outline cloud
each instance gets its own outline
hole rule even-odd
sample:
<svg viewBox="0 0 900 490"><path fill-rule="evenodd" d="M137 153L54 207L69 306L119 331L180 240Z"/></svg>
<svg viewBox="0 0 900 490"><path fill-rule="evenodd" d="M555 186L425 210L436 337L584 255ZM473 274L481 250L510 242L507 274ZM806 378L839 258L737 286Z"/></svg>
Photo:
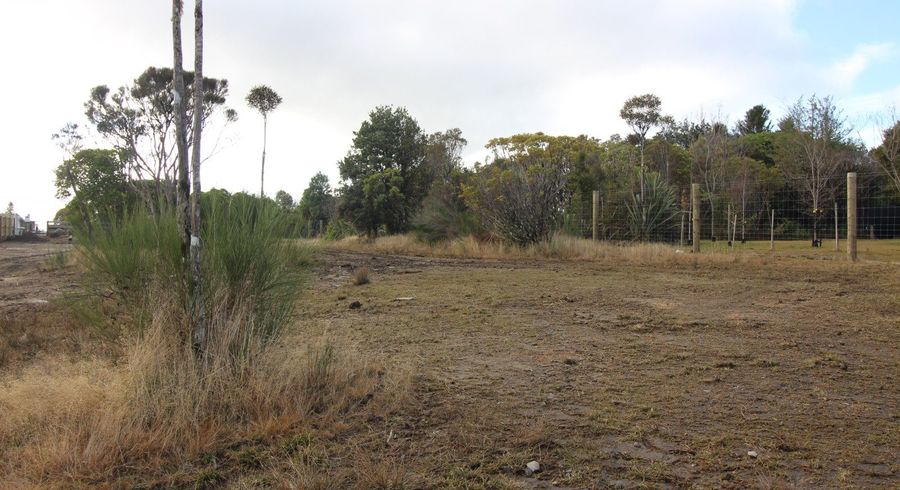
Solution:
<svg viewBox="0 0 900 490"><path fill-rule="evenodd" d="M893 58L897 52L893 43L879 43L877 44L861 44L856 47L851 55L834 63L827 71L827 77L834 82L841 88L846 89L852 88L857 79L874 63L887 60Z"/></svg>
<svg viewBox="0 0 900 490"><path fill-rule="evenodd" d="M204 166L204 185L257 191L263 122L242 101L251 86L266 83L281 94L285 102L270 117L266 177L267 195L283 188L297 197L315 172L324 171L337 183L336 162L348 152L353 132L377 104L405 105L427 132L459 127L470 143L466 153L470 161L484 157L483 146L490 138L528 131L606 136L627 130L617 114L626 97L647 92L660 94L665 111L681 118L702 110L738 116L755 103L768 104L774 111L803 93L822 92L827 83L817 75L828 69L809 60L810 40L795 28L796 1L723 2L719 0L636 0L628 2L598 2L590 0L462 0L438 3L408 0L268 1L222 0L206 3L206 73L229 79L232 93L229 104L239 109L241 118L231 129L236 138ZM0 78L1 92L42 95L11 98L0 121L0 134L17 145L6 150L9 161L29 163L19 171L31 185L27 189L0 180L0 199L11 199L47 218L62 204L53 198L52 169L60 158L48 135L68 121L80 119L88 90L96 84L124 85L147 66L171 63L169 9L157 0L83 0L37 0L13 3L0 22L0 43L17 48L3 51L4 61L29 76ZM848 62L838 71L850 81L884 53L872 47L862 50L861 61ZM185 36L190 39L190 18L185 18Z"/></svg>

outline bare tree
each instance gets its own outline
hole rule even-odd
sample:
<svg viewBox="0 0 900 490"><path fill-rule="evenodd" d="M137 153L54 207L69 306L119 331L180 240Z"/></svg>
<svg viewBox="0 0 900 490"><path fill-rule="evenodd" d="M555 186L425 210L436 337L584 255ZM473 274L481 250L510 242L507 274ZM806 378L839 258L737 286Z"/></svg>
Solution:
<svg viewBox="0 0 900 490"><path fill-rule="evenodd" d="M192 283L191 296L192 337L195 351L205 356L207 344L207 328L202 299L201 242L201 195L202 191L200 173L201 163L202 111L197 110L193 111L192 153L192 181L190 254ZM195 0L195 75L198 79L203 80L203 11L202 0ZM194 107L203 107L203 92L196 89L193 93L194 101Z"/></svg>
<svg viewBox="0 0 900 490"><path fill-rule="evenodd" d="M841 112L830 97L819 98L814 95L805 100L800 99L788 109L788 115L781 125L783 136L778 151L778 161L786 176L797 183L810 200L811 207L810 211L813 218L813 241L818 239L817 228L819 219L824 213L823 205L834 194L837 176L842 169L846 168L850 130L845 121Z"/></svg>
<svg viewBox="0 0 900 490"><path fill-rule="evenodd" d="M716 201L722 189L726 171L726 164L729 155L727 127L723 122L715 122L710 125L704 125L706 129L702 135L690 146L694 169L694 173L701 183L710 203L710 238L715 240L715 221Z"/></svg>
<svg viewBox="0 0 900 490"><path fill-rule="evenodd" d="M173 0L172 9L172 30L174 62L173 67L173 98L175 130L178 164L176 209L180 228L182 232L182 256L185 263L189 261L189 251L191 231L191 219L189 207L190 192L189 179L189 161L186 122L187 117L186 110L182 44L181 21L183 13L183 0Z"/></svg>

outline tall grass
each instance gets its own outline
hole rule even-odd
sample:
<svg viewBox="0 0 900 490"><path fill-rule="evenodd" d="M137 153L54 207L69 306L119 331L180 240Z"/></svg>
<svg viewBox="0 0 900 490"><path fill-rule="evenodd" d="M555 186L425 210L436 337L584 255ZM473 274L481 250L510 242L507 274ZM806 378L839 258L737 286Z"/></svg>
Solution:
<svg viewBox="0 0 900 490"><path fill-rule="evenodd" d="M79 237L77 254L88 271L90 292L112 302L125 356L112 362L88 363L93 376L76 378L64 368L55 369L52 375L27 374L0 391L0 485L36 484L104 481L130 473L141 477L165 470L177 472L183 462L234 444L289 432L314 416L333 418L371 396L381 376L363 364L342 359L331 345L317 345L301 337L298 343L277 342L292 319L303 267L309 256L295 242L280 239L278 215L253 200L208 200L205 204L203 272L206 278L202 295L209 331L206 356L199 363L190 343L186 269L180 255L180 239L174 213L132 213L117 223ZM38 385L45 386L40 407L27 403ZM90 377L105 380L101 385L91 382ZM68 385L85 394L80 398Z"/></svg>

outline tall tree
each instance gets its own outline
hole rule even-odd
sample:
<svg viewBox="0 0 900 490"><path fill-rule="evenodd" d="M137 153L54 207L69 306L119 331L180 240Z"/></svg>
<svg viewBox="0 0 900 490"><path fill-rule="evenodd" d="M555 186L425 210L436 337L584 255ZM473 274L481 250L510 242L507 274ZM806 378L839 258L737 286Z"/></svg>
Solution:
<svg viewBox="0 0 900 490"><path fill-rule="evenodd" d="M341 212L373 237L382 225L391 233L407 232L411 218L427 193L430 184L428 168L425 164L425 138L415 120L408 113L406 109L381 106L373 110L354 134L353 145L345 158L339 162L340 175L343 182L341 193L343 199Z"/></svg>
<svg viewBox="0 0 900 490"><path fill-rule="evenodd" d="M264 124L262 157L261 170L261 180L260 197L264 197L264 176L266 153L267 127L267 120L268 114L276 109L282 103L282 98L274 90L267 86L263 85L259 85L252 88L245 99L250 107L255 109L262 115Z"/></svg>
<svg viewBox="0 0 900 490"><path fill-rule="evenodd" d="M307 221L307 233L312 236L312 232L319 223L323 225L330 221L334 211L335 199L327 176L323 172L318 172L311 179L308 186L303 192L298 207L299 212L302 218Z"/></svg>
<svg viewBox="0 0 900 490"><path fill-rule="evenodd" d="M283 190L279 190L275 196L275 201L278 206L283 210L290 211L294 206L294 201L292 196L287 192Z"/></svg>
<svg viewBox="0 0 900 490"><path fill-rule="evenodd" d="M201 149L202 125L203 121L201 111L193 111L192 148L192 158L191 162L192 178L191 225L190 253L192 282L191 297L192 327L192 337L195 349L199 353L205 357L207 347L207 325L202 300L203 282L201 266L201 195L202 191L200 170L201 166ZM198 79L203 79L203 7L202 0L195 0L194 18L195 22L195 63L194 67L195 75ZM203 93L196 89L193 93L193 107L199 107L203 106Z"/></svg>
<svg viewBox="0 0 900 490"><path fill-rule="evenodd" d="M831 97L818 98L814 95L805 100L800 99L788 109L788 114L781 126L783 135L778 148L777 160L785 175L798 185L808 197L813 221L813 240L818 240L817 229L818 222L824 211L824 203L834 196L838 173L847 166L848 156L853 146L848 138L850 130L840 110L834 103Z"/></svg>
<svg viewBox="0 0 900 490"><path fill-rule="evenodd" d="M708 125L707 131L700 136L690 147L695 175L700 182L709 200L710 210L710 237L715 241L715 217L717 200L725 179L726 171L726 163L729 157L728 132L724 123L716 122Z"/></svg>
<svg viewBox="0 0 900 490"><path fill-rule="evenodd" d="M639 140L640 150L640 193L642 203L644 199L644 173L645 169L644 156L644 151L647 134L651 129L659 124L662 116L660 112L661 104L659 97L653 94L646 94L632 97L626 100L620 112L620 117L627 123Z"/></svg>
<svg viewBox="0 0 900 490"><path fill-rule="evenodd" d="M771 131L770 112L764 105L758 104L747 110L742 120L738 121L736 128L739 135L744 135L768 132Z"/></svg>
<svg viewBox="0 0 900 490"><path fill-rule="evenodd" d="M94 87L85 105L85 114L97 133L115 148L126 152L126 168L129 181L136 191L142 192L147 205L154 210L160 201L169 206L176 206L178 166L180 162L176 124L175 92L181 93L180 103L184 106L185 120L190 120L194 111L193 94L195 86L202 91L203 97L200 109L204 127L218 121L224 127L236 118L236 112L225 107L228 85L226 80L203 78L202 84L195 80L194 73L182 70L183 76L176 79L173 68L149 67L129 85L111 91L106 85ZM190 146L192 127L187 124L185 137ZM175 83L183 83L183 90L175 90ZM173 21L176 7L183 8L181 1L173 7ZM143 181L150 181L153 185L144 185ZM173 38L175 26L173 22Z"/></svg>
<svg viewBox="0 0 900 490"><path fill-rule="evenodd" d="M176 206L179 226L181 230L182 244L181 248L183 261L188 264L191 230L191 219L189 205L190 196L189 175L189 163L187 129L187 120L183 66L183 56L181 22L183 11L183 0L173 0L172 11L173 67L172 73L173 93L173 116L174 121L178 168L177 177L177 191Z"/></svg>

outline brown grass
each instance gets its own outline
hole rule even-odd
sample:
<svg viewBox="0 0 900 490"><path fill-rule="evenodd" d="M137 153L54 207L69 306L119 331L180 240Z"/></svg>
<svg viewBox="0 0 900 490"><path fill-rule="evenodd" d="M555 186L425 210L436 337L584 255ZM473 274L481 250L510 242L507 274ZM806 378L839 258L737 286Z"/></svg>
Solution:
<svg viewBox="0 0 900 490"><path fill-rule="evenodd" d="M690 248L659 244L596 242L564 235L555 235L551 240L526 247L521 247L498 241L482 241L470 236L443 242L429 243L421 241L412 235L393 235L370 240L363 240L353 237L334 242L325 242L326 246L339 249L401 255L411 255L458 258L512 260L546 259L609 262L637 265L695 265L700 262L709 264L764 263L769 260L767 255L760 254L717 252L705 253L700 257L690 253Z"/></svg>
<svg viewBox="0 0 900 490"><path fill-rule="evenodd" d="M54 356L30 365L19 374L0 379L0 486L81 485L114 481L135 483L175 477L165 485L177 484L180 462L193 461L226 448L294 433L311 424L332 424L373 396L383 383L383 371L362 359L347 358L328 342L291 339L270 345L245 341L236 355L234 342L242 329L253 328L249 310L238 307L216 315L209 321L212 341L206 367L201 369L178 327L185 324L167 294L157 294L152 323L145 332L124 338L124 356L120 359L98 358L77 362ZM212 468L191 476L197 484L223 479L222 469Z"/></svg>
<svg viewBox="0 0 900 490"><path fill-rule="evenodd" d="M355 269L352 274L353 280L353 284L358 286L368 284L370 283L370 269L366 266L362 266Z"/></svg>

